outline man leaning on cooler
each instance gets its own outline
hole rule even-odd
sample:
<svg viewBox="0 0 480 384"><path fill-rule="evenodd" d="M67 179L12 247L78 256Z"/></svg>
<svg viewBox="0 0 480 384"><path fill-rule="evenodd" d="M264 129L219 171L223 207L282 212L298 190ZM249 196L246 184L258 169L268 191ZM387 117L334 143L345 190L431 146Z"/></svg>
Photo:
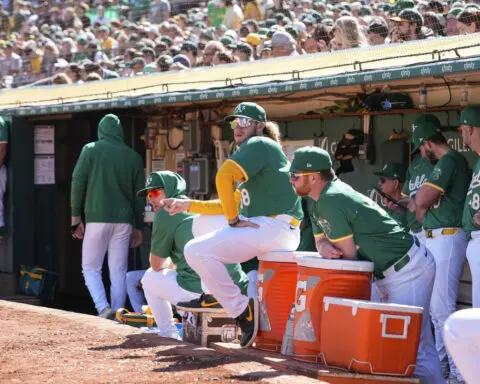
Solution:
<svg viewBox="0 0 480 384"><path fill-rule="evenodd" d="M374 263L374 273L378 289L382 291L383 301L391 303L418 306L424 308L421 333L415 373L425 382L433 384L444 383L438 358L435 348L430 326L429 305L435 274L435 263L432 255L418 240L403 228L377 204L372 200L358 192L337 178L333 170L330 155L325 151L316 147L304 147L295 151L292 164L282 169L290 172L291 183L299 196L309 197L309 211L319 253L326 258L364 259Z"/></svg>

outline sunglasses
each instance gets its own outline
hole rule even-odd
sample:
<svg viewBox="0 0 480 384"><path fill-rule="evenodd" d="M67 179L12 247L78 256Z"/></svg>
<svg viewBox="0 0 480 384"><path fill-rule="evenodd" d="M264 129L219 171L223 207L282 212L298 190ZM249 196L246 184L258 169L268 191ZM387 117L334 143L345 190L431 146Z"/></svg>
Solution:
<svg viewBox="0 0 480 384"><path fill-rule="evenodd" d="M254 121L253 119L245 117L238 117L231 121L230 124L232 129L236 128L237 126L241 128L245 128L251 125L252 121Z"/></svg>
<svg viewBox="0 0 480 384"><path fill-rule="evenodd" d="M302 176L305 176L315 174L320 172L292 172L294 173L290 173L290 180L295 182L296 181Z"/></svg>
<svg viewBox="0 0 480 384"><path fill-rule="evenodd" d="M152 189L148 192L147 196L147 200L152 200L150 199L158 198L160 195L160 189Z"/></svg>
<svg viewBox="0 0 480 384"><path fill-rule="evenodd" d="M387 178L382 176L382 177L379 178L379 182L382 184L383 184L387 181L390 180L394 180L394 178Z"/></svg>

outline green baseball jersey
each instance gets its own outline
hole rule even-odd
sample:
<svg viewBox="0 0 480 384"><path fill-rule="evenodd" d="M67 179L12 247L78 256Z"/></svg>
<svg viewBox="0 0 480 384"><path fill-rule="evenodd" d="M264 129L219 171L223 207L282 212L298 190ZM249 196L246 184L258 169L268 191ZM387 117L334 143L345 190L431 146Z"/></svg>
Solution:
<svg viewBox="0 0 480 384"><path fill-rule="evenodd" d="M240 214L246 217L271 216L282 214L290 215L300 220L304 219L301 205L301 200L294 191L290 182L288 173L279 171L282 167L286 166L288 161L279 144L267 137L255 136L244 141L234 153L230 159L242 168L246 180L237 186L241 193Z"/></svg>
<svg viewBox="0 0 480 384"><path fill-rule="evenodd" d="M462 227L462 213L469 184L471 177L471 172L465 157L456 151L452 149L439 159L424 183L438 190L442 193L440 198L426 213L423 222L423 228L426 230L449 227L457 228Z"/></svg>
<svg viewBox="0 0 480 384"><path fill-rule="evenodd" d="M309 209L314 235L324 234L333 243L352 237L358 248L358 258L374 262L374 275L382 278L382 272L397 261L407 253L413 244L413 237L392 218L387 212L371 199L356 191L349 185L335 178L324 188L318 201L309 198Z"/></svg>
<svg viewBox="0 0 480 384"><path fill-rule="evenodd" d="M163 209L155 213L151 244L151 253L156 256L164 258L170 257L172 261L176 266L177 276L177 283L184 289L191 292L201 293L202 291L200 278L194 270L189 266L184 257L183 251L186 244L194 238L192 231L193 222L196 215L189 214L184 212L171 216ZM227 264L226 267L232 279L242 292L246 292L248 285L248 278L241 268L240 264Z"/></svg>
<svg viewBox="0 0 480 384"><path fill-rule="evenodd" d="M406 197L414 198L417 192L426 180L427 176L431 173L433 166L428 160L420 156L418 156L412 160L412 162L408 168L402 191L402 195ZM406 227L414 233L419 233L422 229L422 225L416 218L416 214L407 210L405 215Z"/></svg>
<svg viewBox="0 0 480 384"><path fill-rule="evenodd" d="M469 233L473 231L477 231L480 230L480 227L476 226L473 221L473 217L476 213L480 212L480 157L474 165L472 178L469 186L465 201L462 220L462 224L465 231Z"/></svg>
<svg viewBox="0 0 480 384"><path fill-rule="evenodd" d="M386 207L386 212L399 224L404 228L408 229L409 228L407 224L407 215L393 211L387 208Z"/></svg>

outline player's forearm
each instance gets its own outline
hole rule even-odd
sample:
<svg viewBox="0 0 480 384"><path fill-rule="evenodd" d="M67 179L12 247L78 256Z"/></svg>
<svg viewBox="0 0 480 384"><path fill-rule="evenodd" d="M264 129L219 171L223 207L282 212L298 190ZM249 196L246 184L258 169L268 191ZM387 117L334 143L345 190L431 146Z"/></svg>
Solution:
<svg viewBox="0 0 480 384"><path fill-rule="evenodd" d="M150 264L152 269L156 272L158 272L163 269L169 268L173 265L170 258L165 258L157 256L151 253L150 254Z"/></svg>

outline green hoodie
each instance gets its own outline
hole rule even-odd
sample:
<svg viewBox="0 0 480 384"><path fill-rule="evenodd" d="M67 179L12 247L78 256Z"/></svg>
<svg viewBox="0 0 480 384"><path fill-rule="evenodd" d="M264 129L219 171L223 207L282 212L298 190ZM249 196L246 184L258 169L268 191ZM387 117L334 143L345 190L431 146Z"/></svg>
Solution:
<svg viewBox="0 0 480 384"><path fill-rule="evenodd" d="M86 222L109 223L131 223L138 229L143 227L143 215L145 202L143 198L138 198L135 193L144 183L144 173L142 159L138 154L124 143L123 129L118 117L112 114L108 114L103 117L98 126L98 141L86 144L83 148L72 175L71 198L72 216L81 216L82 206L85 199L84 209Z"/></svg>
<svg viewBox="0 0 480 384"><path fill-rule="evenodd" d="M156 212L153 226L151 248L151 253L156 256L164 258L170 257L172 261L176 266L178 284L184 289L191 292L202 293L201 280L195 271L191 269L184 257L184 248L187 243L195 237L192 232L193 222L197 216L184 212L171 216L164 210L162 209ZM159 171L151 174L148 179L146 187L163 189L167 198L185 198L186 184L184 179L176 173L169 171ZM241 268L240 264L227 264L226 267L232 279L244 294L248 286L248 278Z"/></svg>

